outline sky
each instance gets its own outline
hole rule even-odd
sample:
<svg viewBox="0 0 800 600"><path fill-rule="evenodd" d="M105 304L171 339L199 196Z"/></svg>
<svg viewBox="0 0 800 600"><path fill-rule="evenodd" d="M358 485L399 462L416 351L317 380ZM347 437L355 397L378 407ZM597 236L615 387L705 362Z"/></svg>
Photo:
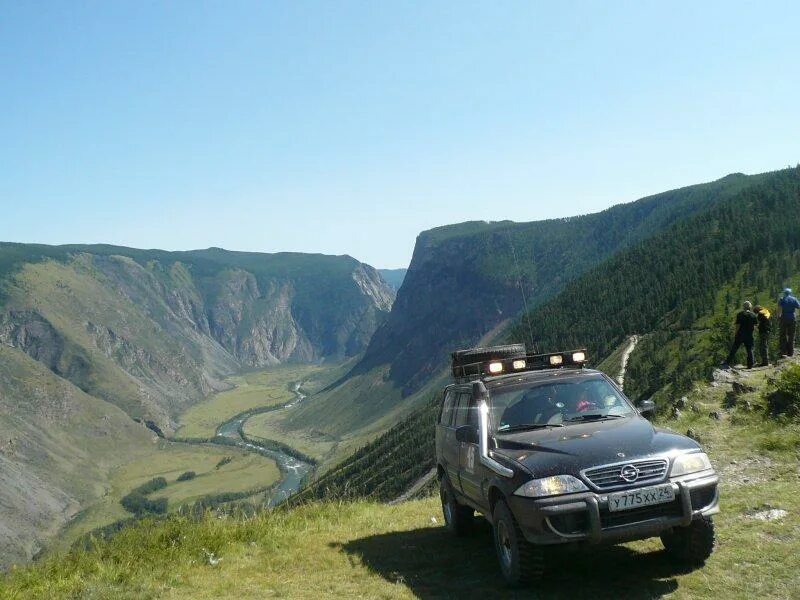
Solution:
<svg viewBox="0 0 800 600"><path fill-rule="evenodd" d="M732 172L757 173L800 163L800 2L493 2L329 1L245 2L150 1L0 2L0 240L45 243L110 243L144 248L191 249L214 246L247 251L294 251L348 254L382 269L407 266L418 232L440 225L471 220L534 220L588 213L672 188L713 180Z"/></svg>

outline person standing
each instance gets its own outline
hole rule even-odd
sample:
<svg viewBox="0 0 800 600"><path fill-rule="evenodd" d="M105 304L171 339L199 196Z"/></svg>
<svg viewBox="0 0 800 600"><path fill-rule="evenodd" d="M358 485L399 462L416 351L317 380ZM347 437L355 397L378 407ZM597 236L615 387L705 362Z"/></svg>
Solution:
<svg viewBox="0 0 800 600"><path fill-rule="evenodd" d="M771 312L765 307L757 305L754 308L758 323L760 366L769 366L768 355L768 343L771 330Z"/></svg>
<svg viewBox="0 0 800 600"><path fill-rule="evenodd" d="M736 326L736 334L730 351L726 361L726 365L730 365L734 362L735 356L740 346L744 344L747 355L747 368L752 368L754 363L753 349L754 341L753 333L757 323L757 317L752 311L752 303L746 300L743 304L743 310L737 313L735 322Z"/></svg>
<svg viewBox="0 0 800 600"><path fill-rule="evenodd" d="M781 311L779 325L779 340L780 354L783 356L793 356L794 352L794 345L796 329L796 310L800 308L800 303L797 298L793 296L791 288L785 288L782 293L782 297L777 300Z"/></svg>

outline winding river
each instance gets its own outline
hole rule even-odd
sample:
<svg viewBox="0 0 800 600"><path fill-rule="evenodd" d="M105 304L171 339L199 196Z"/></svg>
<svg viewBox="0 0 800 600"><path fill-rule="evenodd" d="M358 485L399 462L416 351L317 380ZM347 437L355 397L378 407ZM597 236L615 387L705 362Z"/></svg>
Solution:
<svg viewBox="0 0 800 600"><path fill-rule="evenodd" d="M273 489L268 504L270 506L276 506L285 500L299 489L304 479L313 469L312 465L277 449L266 447L243 439L240 433L241 428L246 420L254 415L249 414L244 416L238 416L220 425L216 431L216 436L223 437L234 441L236 446L249 451L256 452L275 461L282 475L281 479ZM268 409L262 412L294 407L306 397L301 391L302 383L294 383L293 390L295 397L290 402Z"/></svg>

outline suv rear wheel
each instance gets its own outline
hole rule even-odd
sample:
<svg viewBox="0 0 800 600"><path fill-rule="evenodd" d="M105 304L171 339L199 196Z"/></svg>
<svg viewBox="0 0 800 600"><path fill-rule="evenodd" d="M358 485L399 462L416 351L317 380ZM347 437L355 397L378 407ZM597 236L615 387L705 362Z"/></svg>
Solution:
<svg viewBox="0 0 800 600"><path fill-rule="evenodd" d="M470 507L462 505L456 500L454 491L446 475L440 479L440 496L445 523L448 529L458 536L464 536L471 532L474 519L474 510Z"/></svg>
<svg viewBox="0 0 800 600"><path fill-rule="evenodd" d="M715 541L714 523L711 517L702 517L694 520L688 527L676 527L672 531L664 533L660 536L666 551L672 558L682 563L699 566L704 564L713 552Z"/></svg>
<svg viewBox="0 0 800 600"><path fill-rule="evenodd" d="M495 546L502 573L508 584L515 586L535 582L541 579L544 573L544 557L542 547L528 543L525 539L507 504L503 500L499 500L495 506L493 514L493 534Z"/></svg>

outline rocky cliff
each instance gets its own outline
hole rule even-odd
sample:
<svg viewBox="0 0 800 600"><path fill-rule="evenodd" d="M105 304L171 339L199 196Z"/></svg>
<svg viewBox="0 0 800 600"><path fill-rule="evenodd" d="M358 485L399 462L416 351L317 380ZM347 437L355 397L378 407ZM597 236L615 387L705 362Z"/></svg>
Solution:
<svg viewBox="0 0 800 600"><path fill-rule="evenodd" d="M222 377L244 367L259 367L289 361L309 362L350 357L363 351L376 327L383 321L393 301L393 292L373 268L346 256L239 253L217 249L173 253L101 246L51 247L0 243L0 343L17 348L84 391L119 406L131 416L153 420L169 432L176 414L212 391L223 388Z"/></svg>
<svg viewBox="0 0 800 600"><path fill-rule="evenodd" d="M525 307L532 309L556 295L569 283L621 250L644 240L687 217L756 184L764 177L735 174L716 181L667 192L615 207L599 213L572 218L525 223L503 222L470 222L433 229L419 234L411 263L388 319L376 332L354 374L363 373L381 365L390 365L390 380L407 395L417 390L446 362L449 352L458 347L471 345L508 319L517 318ZM531 343L537 332L527 330L524 341Z"/></svg>

